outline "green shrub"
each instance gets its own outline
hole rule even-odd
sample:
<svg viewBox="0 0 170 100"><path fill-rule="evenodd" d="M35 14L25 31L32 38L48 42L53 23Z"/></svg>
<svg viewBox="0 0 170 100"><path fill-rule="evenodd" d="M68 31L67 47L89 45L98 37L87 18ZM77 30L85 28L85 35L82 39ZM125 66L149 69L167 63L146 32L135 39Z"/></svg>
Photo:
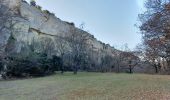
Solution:
<svg viewBox="0 0 170 100"><path fill-rule="evenodd" d="M50 11L46 10L43 10L43 12L47 14L51 14Z"/></svg>
<svg viewBox="0 0 170 100"><path fill-rule="evenodd" d="M55 14L50 12L51 11L45 10L43 10L43 12L50 15L55 16Z"/></svg>
<svg viewBox="0 0 170 100"><path fill-rule="evenodd" d="M65 22L70 25L74 26L76 25L72 22Z"/></svg>
<svg viewBox="0 0 170 100"><path fill-rule="evenodd" d="M31 6L36 6L36 4L35 0L31 0L30 3Z"/></svg>
<svg viewBox="0 0 170 100"><path fill-rule="evenodd" d="M28 57L23 57L25 58L18 56L8 57L7 71L6 69L5 74L7 74L3 76L10 78L11 77L22 77L39 76L44 76L49 75L54 73L54 71L56 71L61 64L60 58L56 56L52 58L48 58L46 54L35 53L33 54L32 55Z"/></svg>
<svg viewBox="0 0 170 100"><path fill-rule="evenodd" d="M55 16L55 14L53 13L50 14L53 16Z"/></svg>
<svg viewBox="0 0 170 100"><path fill-rule="evenodd" d="M36 8L42 11L42 7L38 5L37 4Z"/></svg>

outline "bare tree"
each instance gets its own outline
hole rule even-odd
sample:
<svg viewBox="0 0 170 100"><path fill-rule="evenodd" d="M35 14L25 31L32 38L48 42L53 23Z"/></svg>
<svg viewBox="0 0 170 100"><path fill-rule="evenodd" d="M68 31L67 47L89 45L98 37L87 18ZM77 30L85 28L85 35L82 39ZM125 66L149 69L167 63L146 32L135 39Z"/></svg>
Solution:
<svg viewBox="0 0 170 100"><path fill-rule="evenodd" d="M115 50L114 54L115 58L115 62L114 60L115 64L114 64L116 68L116 72L119 73L121 70L122 63L123 63L126 57L125 55L124 57L124 52L122 51L129 51L128 46L129 45L125 44L121 47L121 50Z"/></svg>
<svg viewBox="0 0 170 100"><path fill-rule="evenodd" d="M65 70L64 66L66 65L63 65L65 55L69 52L69 46L68 48L69 45L67 40L65 39L67 38L60 37L56 37L55 40L57 51L60 56L62 61L60 62L62 62L60 68L62 74L63 74Z"/></svg>
<svg viewBox="0 0 170 100"><path fill-rule="evenodd" d="M133 71L134 67L138 65L139 61L140 61L138 56L136 56L135 52L130 51L130 49L129 49L127 44L126 44L124 45L123 45L121 50L115 50L114 57L114 67L115 67L117 72L119 73L121 71L128 71L129 73L133 73Z"/></svg>
<svg viewBox="0 0 170 100"><path fill-rule="evenodd" d="M52 52L53 54L55 47L54 42L51 38L43 37L45 38L41 38L39 42L40 42L41 48L41 52L48 55L48 56L52 56Z"/></svg>
<svg viewBox="0 0 170 100"><path fill-rule="evenodd" d="M167 67L168 73L170 69L169 67L170 65L170 40L169 42L170 38L170 27L169 29L170 23L169 25L170 19L170 1L168 0L147 0L146 4L146 12L143 12L145 13L139 15L139 18L142 24L141 23L140 27L139 27L141 31L143 36L144 44L146 47L146 51L148 58L154 62L154 63L157 62L157 59L166 59L167 63L168 63Z"/></svg>
<svg viewBox="0 0 170 100"><path fill-rule="evenodd" d="M140 61L140 59L136 56L135 56L134 52L123 52L123 56L125 57L124 62L125 60L126 64L128 64L129 73L131 73L132 75L134 67L138 65Z"/></svg>
<svg viewBox="0 0 170 100"><path fill-rule="evenodd" d="M120 72L120 68L122 60L123 60L123 55L122 57L121 51L115 51L114 56L115 56L115 60L114 63L115 61L114 65L116 69L116 72L119 73Z"/></svg>
<svg viewBox="0 0 170 100"><path fill-rule="evenodd" d="M113 68L114 64L113 65L113 60L115 60L114 57L110 56L112 55L106 54L102 56L101 59L101 66L100 64L101 68L101 70L100 68L101 72L111 72Z"/></svg>
<svg viewBox="0 0 170 100"><path fill-rule="evenodd" d="M71 31L70 34L69 38L68 36L67 39L68 41L71 48L72 48L71 53L73 60L74 64L73 65L74 74L77 74L78 69L80 66L82 61L82 59L83 61L86 56L86 52L87 54L86 50L87 42L89 38L89 34L88 34L83 31L79 29L77 29L73 27L72 27L70 31Z"/></svg>

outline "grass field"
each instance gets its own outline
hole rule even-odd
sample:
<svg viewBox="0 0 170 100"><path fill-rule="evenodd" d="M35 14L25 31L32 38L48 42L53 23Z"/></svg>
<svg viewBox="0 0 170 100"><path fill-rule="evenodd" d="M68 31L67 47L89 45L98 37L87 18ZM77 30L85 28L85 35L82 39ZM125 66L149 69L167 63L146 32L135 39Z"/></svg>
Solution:
<svg viewBox="0 0 170 100"><path fill-rule="evenodd" d="M71 73L66 73L63 75L57 74L55 75L46 77L30 79L21 80L9 81L0 81L0 100L170 100L170 76L152 75L132 74L134 75L127 74L97 73L78 73L78 75L74 75Z"/></svg>

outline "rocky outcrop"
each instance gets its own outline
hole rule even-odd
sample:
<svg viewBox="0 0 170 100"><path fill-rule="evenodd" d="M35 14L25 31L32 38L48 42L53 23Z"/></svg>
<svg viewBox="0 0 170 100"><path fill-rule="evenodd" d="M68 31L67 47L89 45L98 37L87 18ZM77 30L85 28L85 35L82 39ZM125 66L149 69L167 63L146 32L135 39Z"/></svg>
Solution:
<svg viewBox="0 0 170 100"><path fill-rule="evenodd" d="M0 0L1 4L1 5L5 5L6 6L11 10L14 12L12 13L18 14L20 12L18 12L20 8L19 8L21 5L21 1L19 0Z"/></svg>
<svg viewBox="0 0 170 100"><path fill-rule="evenodd" d="M78 32L78 34L86 34L89 38L88 43L86 47L92 51L88 52L92 59L91 58L92 65L87 67L94 67L95 65L99 67L99 70L103 70L103 66L105 71L106 70L112 71L112 70L116 71L120 70L120 72L124 70L116 66L120 66L122 62L119 61L121 56L119 55L122 51L117 50L112 47L109 45L101 42L97 40L94 36L89 33L85 31L75 27L73 23L66 22L61 20L54 15L46 11L43 11L34 6L29 5L28 3L20 0L0 0L1 4L0 5L5 5L10 11L11 16L12 14L12 20L10 23L9 20L5 21L6 22L0 20L2 22L8 27L9 27L11 23L12 25L11 29L5 28L2 30L0 30L0 47L1 47L5 45L5 50L10 53L13 54L21 54L28 55L29 53L30 48L29 46L31 45L36 48L37 51L41 52L41 49L46 45L50 52L49 56L53 55L57 55L59 56L61 55L57 52L58 46L57 48L58 42L62 42L65 43L69 41L65 42L59 40L65 40L65 38L70 36L73 32ZM140 65L134 68L134 72L141 73L145 72L146 73L152 73L154 72L153 68L149 67L151 65L148 64L144 65ZM39 45L36 45L37 41L44 45L37 46ZM103 59L106 59L107 61L102 62ZM94 71L97 69L90 68ZM125 66L121 66L127 68L127 64ZM53 44L53 47L50 47L51 44ZM56 41L56 39L60 39L58 40L60 41ZM70 48L66 48L70 50L72 49ZM101 64L105 62L105 65ZM112 57L112 59L109 58ZM1 24L0 27L1 29ZM110 57L107 56L109 55ZM110 68L112 69L107 69Z"/></svg>
<svg viewBox="0 0 170 100"><path fill-rule="evenodd" d="M107 54L107 55L114 56L115 51L114 47L113 49L110 45L107 45L99 41L90 34L87 32L79 29L74 26L74 24L63 21L58 18L53 14L48 13L41 10L34 6L32 6L27 3L20 0L0 0L4 3L2 4L5 5L11 10L13 15L17 15L12 17L12 23L14 24L11 30L7 30L2 32L1 34L0 41L4 41L6 42L2 42L7 45L6 51L7 50L13 53L20 53L22 52L22 48L27 48L26 46L34 43L35 40L38 41L41 39L49 39L54 43L52 44L57 44L55 40L56 37L61 38L68 37L71 33L73 29L77 31L74 32L79 32L85 34L86 34L90 37L88 42L89 42L87 47L92 48L94 52L94 61L98 62L99 64L101 61L101 57L102 57ZM53 52L53 54L58 55L57 52ZM53 49L58 49L54 47ZM2 35L3 33L4 35L4 36ZM13 47L12 48L12 49L9 48ZM5 36L5 40L4 38Z"/></svg>

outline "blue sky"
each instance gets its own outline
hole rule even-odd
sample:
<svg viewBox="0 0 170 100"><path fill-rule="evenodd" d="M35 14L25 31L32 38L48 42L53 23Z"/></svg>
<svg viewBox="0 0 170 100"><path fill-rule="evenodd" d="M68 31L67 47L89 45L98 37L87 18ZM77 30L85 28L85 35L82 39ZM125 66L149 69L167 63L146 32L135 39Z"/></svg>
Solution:
<svg viewBox="0 0 170 100"><path fill-rule="evenodd" d="M55 13L56 16L65 21L74 22L78 28L81 23L85 23L86 28L84 29L87 30L92 34L99 40L105 43L107 43L111 45L111 46L115 46L116 48L120 48L123 44L127 43L130 49L133 49L141 40L141 35L140 35L138 30L134 25L138 22L137 19L138 14L142 12L143 8L143 4L144 0L36 0L37 4L43 7L43 9L47 9L52 12ZM28 2L31 0L27 0Z"/></svg>

